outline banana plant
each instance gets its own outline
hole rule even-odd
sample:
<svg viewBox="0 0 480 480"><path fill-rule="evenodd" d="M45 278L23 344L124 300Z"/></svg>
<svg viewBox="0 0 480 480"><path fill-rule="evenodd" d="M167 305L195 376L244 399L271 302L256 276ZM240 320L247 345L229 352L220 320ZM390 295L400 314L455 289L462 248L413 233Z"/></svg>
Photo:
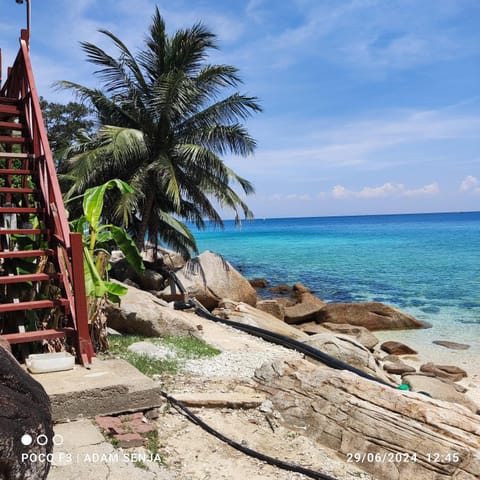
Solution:
<svg viewBox="0 0 480 480"><path fill-rule="evenodd" d="M138 273L145 269L141 255L125 228L110 224L102 224L102 214L106 192L111 189L117 188L122 196L134 195L134 189L125 182L118 179L113 179L103 184L87 189L83 195L83 215L78 219L71 222L72 230L82 233L84 248L84 264L86 289L92 340L97 350L108 351L108 343L106 333L106 324L105 307L106 299L118 303L121 296L126 294L127 288L108 280L108 265L109 251L113 245L120 249L129 263Z"/></svg>

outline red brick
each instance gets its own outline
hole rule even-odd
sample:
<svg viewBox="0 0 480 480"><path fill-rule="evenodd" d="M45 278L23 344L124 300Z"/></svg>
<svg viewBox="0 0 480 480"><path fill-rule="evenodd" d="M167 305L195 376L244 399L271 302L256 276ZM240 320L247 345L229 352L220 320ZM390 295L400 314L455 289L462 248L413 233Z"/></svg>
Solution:
<svg viewBox="0 0 480 480"><path fill-rule="evenodd" d="M102 428L108 430L117 426L120 426L121 422L117 417L105 416L106 417L99 416L95 417L95 419L96 423Z"/></svg>
<svg viewBox="0 0 480 480"><path fill-rule="evenodd" d="M157 429L156 425L152 424L142 423L143 424L136 425L132 425L132 430L137 433L142 434L148 433L156 430Z"/></svg>
<svg viewBox="0 0 480 480"><path fill-rule="evenodd" d="M129 433L131 430L122 426L112 426L108 429L110 433L117 435Z"/></svg>
<svg viewBox="0 0 480 480"><path fill-rule="evenodd" d="M118 446L122 448L127 448L138 447L143 446L144 442L144 438L137 433L130 433L126 434L122 434L113 436L118 440Z"/></svg>

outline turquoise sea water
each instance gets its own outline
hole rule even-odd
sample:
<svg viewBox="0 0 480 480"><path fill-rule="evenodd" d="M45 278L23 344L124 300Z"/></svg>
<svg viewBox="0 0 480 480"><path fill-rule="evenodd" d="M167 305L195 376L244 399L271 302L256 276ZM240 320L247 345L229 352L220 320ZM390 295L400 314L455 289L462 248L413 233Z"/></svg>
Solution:
<svg viewBox="0 0 480 480"><path fill-rule="evenodd" d="M314 290L317 296L329 302L380 301L397 307L432 323L435 327L465 340L480 334L480 212L459 213L391 215L343 217L260 219L243 223L241 229L228 220L224 230L210 229L194 232L201 252L207 249L220 253L248 278L262 277L268 279L271 285L300 282Z"/></svg>

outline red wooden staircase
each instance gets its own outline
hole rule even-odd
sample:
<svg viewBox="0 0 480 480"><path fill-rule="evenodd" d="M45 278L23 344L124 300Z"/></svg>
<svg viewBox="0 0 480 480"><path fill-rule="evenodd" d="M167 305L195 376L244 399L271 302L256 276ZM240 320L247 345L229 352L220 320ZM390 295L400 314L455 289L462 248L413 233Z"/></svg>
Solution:
<svg viewBox="0 0 480 480"><path fill-rule="evenodd" d="M28 30L22 30L19 52L3 86L0 90L0 336L13 344L36 342L46 343L65 338L81 363L88 366L94 354L89 334L83 263L83 248L81 234L70 231L43 120L30 62L28 44Z"/></svg>

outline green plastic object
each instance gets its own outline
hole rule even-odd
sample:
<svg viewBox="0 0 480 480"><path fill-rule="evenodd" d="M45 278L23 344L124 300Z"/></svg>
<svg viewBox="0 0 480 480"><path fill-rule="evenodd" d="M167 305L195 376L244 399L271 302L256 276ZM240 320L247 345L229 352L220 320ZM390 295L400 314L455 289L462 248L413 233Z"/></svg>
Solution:
<svg viewBox="0 0 480 480"><path fill-rule="evenodd" d="M401 390L408 391L410 390L410 386L406 384L399 384L401 385L397 386L397 389Z"/></svg>

